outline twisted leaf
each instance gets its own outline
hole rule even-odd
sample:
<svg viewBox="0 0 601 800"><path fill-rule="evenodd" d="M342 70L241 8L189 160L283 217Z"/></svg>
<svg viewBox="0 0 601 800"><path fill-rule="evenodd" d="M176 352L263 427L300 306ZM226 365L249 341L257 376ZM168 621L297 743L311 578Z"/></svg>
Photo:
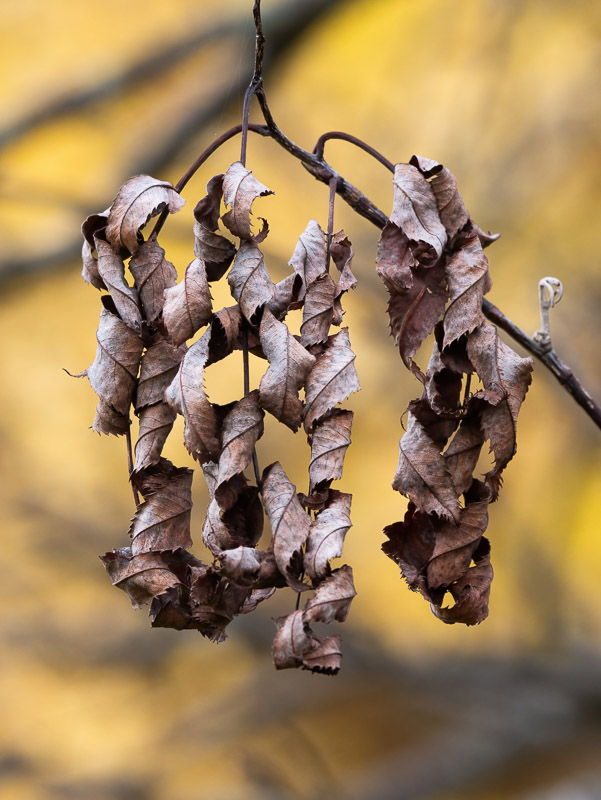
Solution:
<svg viewBox="0 0 601 800"><path fill-rule="evenodd" d="M340 636L320 637L315 635L304 618L304 611L299 610L276 621L279 628L273 643L273 656L276 669L281 669L301 667L313 672L334 675L338 673L341 663Z"/></svg>
<svg viewBox="0 0 601 800"><path fill-rule="evenodd" d="M335 620L341 622L346 620L352 600L355 596L356 592L353 581L353 575L351 567L345 566L335 570L317 586L314 596L307 601L304 610L305 620L310 623L315 622L330 623Z"/></svg>
<svg viewBox="0 0 601 800"><path fill-rule="evenodd" d="M469 626L479 624L488 616L488 603L493 575L493 571L490 561L490 545L487 539L482 538L479 546L473 556L474 565L468 569L464 576L449 588L455 602L453 607L432 607L433 613L444 622L451 624L459 622Z"/></svg>
<svg viewBox="0 0 601 800"><path fill-rule="evenodd" d="M135 472L145 469L159 462L163 446L173 426L177 414L166 402L160 402L149 406L145 406L139 413L139 433L135 448Z"/></svg>
<svg viewBox="0 0 601 800"><path fill-rule="evenodd" d="M259 392L255 390L237 402L224 418L222 432L222 450L219 458L218 471L214 491L214 495L219 502L222 508L225 508L223 486L236 475L241 473L249 466L256 443L263 434L263 420L264 414L259 405Z"/></svg>
<svg viewBox="0 0 601 800"><path fill-rule="evenodd" d="M488 261L477 236L472 235L446 264L446 273L449 291L450 303L444 315L444 336L443 349L466 333L470 333L482 323L484 318L481 308L483 296L492 287L488 270Z"/></svg>
<svg viewBox="0 0 601 800"><path fill-rule="evenodd" d="M299 299L303 299L307 289L326 269L326 235L317 222L311 218L305 230L300 236L289 264L302 279L303 285Z"/></svg>
<svg viewBox="0 0 601 800"><path fill-rule="evenodd" d="M128 596L134 609L138 609L155 596L180 583L179 579L171 571L166 563L158 553L144 553L134 556L130 547L111 551L100 557L113 584L124 591Z"/></svg>
<svg viewBox="0 0 601 800"><path fill-rule="evenodd" d="M165 392L171 383L177 372L186 350L174 346L161 337L157 337L144 354L141 362L137 388L135 406L137 411L143 407L163 401Z"/></svg>
<svg viewBox="0 0 601 800"><path fill-rule="evenodd" d="M329 571L329 559L341 557L344 539L351 525L350 514L352 495L332 490L327 507L320 512L312 523L307 541L304 562L305 572L314 583L323 580Z"/></svg>
<svg viewBox="0 0 601 800"><path fill-rule="evenodd" d="M226 212L222 218L224 225L236 236L244 240L251 240L258 243L264 240L268 232L267 220L259 218L263 223L260 232L253 236L251 229L251 207L256 198L274 193L257 180L248 169L239 162L235 162L228 169L223 178L223 192L225 205L230 206L230 211Z"/></svg>
<svg viewBox="0 0 601 800"><path fill-rule="evenodd" d="M142 319L137 291L128 285L124 276L124 264L121 258L103 237L103 232L94 238L98 257L98 274L108 290L115 305L117 312L123 321L130 327L138 331L141 327Z"/></svg>
<svg viewBox="0 0 601 800"><path fill-rule="evenodd" d="M417 168L408 164L401 163L396 165L393 182L393 204L390 220L400 228L412 243L415 257L423 264L431 264L439 260L447 240L446 230L440 220L436 201L430 185Z"/></svg>
<svg viewBox="0 0 601 800"><path fill-rule="evenodd" d="M205 264L208 281L215 281L220 279L230 266L236 252L234 244L217 232L223 191L223 174L212 177L207 185L207 195L199 201L194 210L195 223L194 228L195 241L194 250L196 257Z"/></svg>
<svg viewBox="0 0 601 800"><path fill-rule="evenodd" d="M441 222L444 226L450 240L469 222L469 216L457 188L457 184L452 172L438 162L415 155L410 160L410 164L418 168L424 177L428 179L434 194Z"/></svg>
<svg viewBox="0 0 601 800"><path fill-rule="evenodd" d="M94 214L87 217L81 228L84 239L82 247L82 278L99 290L106 289L104 282L99 273L98 268L98 260L96 248L95 235L105 228L107 224L109 209L99 214Z"/></svg>
<svg viewBox="0 0 601 800"><path fill-rule="evenodd" d="M257 309L270 301L274 295L274 287L264 263L263 255L253 241L243 241L237 253L233 264L228 276L228 281L232 293L247 320L252 323Z"/></svg>
<svg viewBox="0 0 601 800"><path fill-rule="evenodd" d="M300 342L303 347L309 347L315 344L322 343L327 340L330 327L334 320L336 291L336 286L328 273L322 273L307 287L304 303Z"/></svg>
<svg viewBox="0 0 601 800"><path fill-rule="evenodd" d="M129 262L129 268L134 278L136 288L142 304L146 320L150 322L157 321L163 310L165 290L174 286L177 279L177 273L174 266L165 257L165 251L158 243L156 237L152 236L140 246Z"/></svg>
<svg viewBox="0 0 601 800"><path fill-rule="evenodd" d="M316 423L311 436L311 459L309 469L311 494L318 488L324 488L333 480L342 477L343 464L346 451L351 442L350 435L353 417L353 411L336 409L330 415Z"/></svg>
<svg viewBox="0 0 601 800"><path fill-rule="evenodd" d="M411 250L409 240L402 230L391 221L387 221L382 231L378 246L376 261L376 268L378 274L391 294L405 293L411 288L413 281L413 268L419 266Z"/></svg>
<svg viewBox="0 0 601 800"><path fill-rule="evenodd" d="M355 356L350 346L347 328L342 328L340 332L329 338L324 352L320 355L308 376L306 383L306 394L304 428L309 431L314 422L322 418L338 404L348 397L352 392L361 390L354 363Z"/></svg>
<svg viewBox="0 0 601 800"><path fill-rule="evenodd" d="M210 321L212 314L212 300L207 279L205 263L197 257L188 265L183 280L165 291L165 300L163 312L163 319L169 338L174 344L179 345L191 338L199 329Z"/></svg>

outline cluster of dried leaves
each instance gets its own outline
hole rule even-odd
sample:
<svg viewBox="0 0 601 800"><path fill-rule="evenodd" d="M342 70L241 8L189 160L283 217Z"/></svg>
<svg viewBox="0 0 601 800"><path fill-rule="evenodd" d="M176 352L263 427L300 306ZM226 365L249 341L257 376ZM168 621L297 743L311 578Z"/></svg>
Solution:
<svg viewBox="0 0 601 800"><path fill-rule="evenodd" d="M410 499L404 521L387 526L384 552L398 564L409 586L422 594L437 617L447 623L479 624L487 615L492 572L489 541L483 536L488 522L488 504L497 499L503 470L515 453L517 416L531 380L532 360L521 358L499 338L496 328L484 319L481 309L482 297L491 288L487 259L482 249L497 238L481 231L468 216L451 171L434 161L416 156L408 163L395 166L393 210L380 238L376 268L390 295L388 309L391 331L404 363L423 385L422 397L409 403L406 431L399 443L399 462L392 486ZM424 375L412 358L430 333L434 333L433 351ZM483 446L488 440L495 466L480 480L474 476ZM442 605L448 591L455 602L450 608Z"/></svg>
<svg viewBox="0 0 601 800"><path fill-rule="evenodd" d="M352 413L337 406L359 387L346 327L330 336L330 327L342 324L341 296L357 283L350 269L353 251L343 232L328 237L313 219L300 238L290 263L292 273L274 285L259 247L269 231L265 219L254 234L250 209L256 197L271 194L239 161L207 184L207 193L194 210L195 256L181 281L152 232L145 241L141 231L156 214L179 211L184 202L171 184L140 175L124 183L109 210L88 218L83 225L83 278L103 292L96 358L85 374L99 397L93 429L103 434L128 434L131 405L140 421L131 483L143 497L130 526L131 545L101 556L113 583L127 593L134 608L149 602L152 626L197 630L212 641L224 641L226 627L236 615L249 613L281 587L314 592L304 606L279 620L273 650L276 668L300 667L333 675L340 669L340 636L317 637L311 625L345 620L355 592L351 567L330 568L330 559L341 557L343 541L350 526L351 495L330 488L333 480L340 478L350 438ZM303 425L311 447L308 493L299 494L278 461L265 469L260 480L255 445L262 434L265 411L295 432ZM214 559L208 566L191 554L191 469L176 467L160 455L178 413L184 417L184 446L201 465L211 498L201 534ZM258 388L224 407L211 402L204 389L204 371L241 348L269 362ZM235 303L214 313L209 284L226 276ZM300 336L293 336L284 321L289 310L303 308ZM264 509L271 524L271 539L265 550L257 547L263 533ZM330 259L336 267L336 281L329 274ZM255 465L255 483L246 475ZM185 343L204 330L190 346Z"/></svg>

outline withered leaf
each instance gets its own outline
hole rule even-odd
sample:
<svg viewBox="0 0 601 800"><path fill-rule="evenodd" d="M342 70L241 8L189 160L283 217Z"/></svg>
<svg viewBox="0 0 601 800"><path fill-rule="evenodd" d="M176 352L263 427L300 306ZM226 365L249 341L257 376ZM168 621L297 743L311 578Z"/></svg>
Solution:
<svg viewBox="0 0 601 800"><path fill-rule="evenodd" d="M418 168L424 177L429 180L435 197L440 218L449 238L452 239L468 222L469 216L457 188L456 180L452 172L438 162L415 155L410 160L410 164Z"/></svg>
<svg viewBox="0 0 601 800"><path fill-rule="evenodd" d="M254 588L269 589L286 586L285 579L278 570L273 552L257 550L251 547L239 547L224 551L218 555L220 563L220 573L239 586L250 586Z"/></svg>
<svg viewBox="0 0 601 800"><path fill-rule="evenodd" d="M439 216L436 200L430 185L417 168L409 164L400 163L395 166L393 185L393 204L390 220L402 230L411 242L415 257L423 264L432 264L439 259L447 240L446 232Z"/></svg>
<svg viewBox="0 0 601 800"><path fill-rule="evenodd" d="M350 242L343 230L332 235L330 246L330 255L336 267L341 274L336 287L335 295L333 321L333 325L342 325L343 313L341 302L341 298L344 293L356 287L357 281L351 270L351 264L354 256L354 252Z"/></svg>
<svg viewBox="0 0 601 800"><path fill-rule="evenodd" d="M483 296L492 287L488 270L488 260L484 253L478 237L474 235L468 239L460 250L454 253L447 263L445 268L448 283L450 303L444 315L444 336L443 349L466 333L471 332L483 322L484 318L481 307Z"/></svg>
<svg viewBox="0 0 601 800"><path fill-rule="evenodd" d="M391 293L388 307L391 332L404 363L420 380L424 380L423 374L413 361L413 357L425 339L431 332L444 309L448 295L446 280L442 263L428 269L419 266L413 270L413 281L409 289L403 293Z"/></svg>
<svg viewBox="0 0 601 800"><path fill-rule="evenodd" d="M95 234L106 227L108 218L109 208L103 212L88 216L82 225L82 232L84 239L82 247L82 278L99 290L105 289L106 287L98 271L98 259L96 249Z"/></svg>
<svg viewBox="0 0 601 800"><path fill-rule="evenodd" d="M133 399L139 363L143 348L143 343L139 336L116 315L107 309L103 308L97 333L97 348L94 362L82 375L87 375L90 383L100 400L93 426L94 430L102 433L119 435L125 433L129 428L129 408Z"/></svg>
<svg viewBox="0 0 601 800"><path fill-rule="evenodd" d="M273 656L276 669L283 669L301 667L318 673L329 674L337 674L341 665L340 636L333 636L321 638L315 635L304 618L304 611L299 610L285 617L275 620L279 628L273 643Z"/></svg>
<svg viewBox="0 0 601 800"><path fill-rule="evenodd" d="M276 319L282 320L290 309L300 307L299 297L303 286L303 282L301 276L295 272L293 272L274 285L274 292L273 296L266 306Z"/></svg>
<svg viewBox="0 0 601 800"><path fill-rule="evenodd" d="M304 348L327 340L330 327L334 320L334 304L336 296L336 286L328 273L322 273L307 287L304 304L300 343Z"/></svg>
<svg viewBox="0 0 601 800"><path fill-rule="evenodd" d="M354 362L355 356L351 348L347 328L343 328L336 334L328 338L326 348L317 360L307 378L306 383L306 397L304 427L307 432L315 422L323 417L339 403L345 399L353 392L361 390Z"/></svg>
<svg viewBox="0 0 601 800"><path fill-rule="evenodd" d="M181 209L185 202L169 182L159 181L149 175L139 175L131 178L122 185L110 208L106 230L107 239L117 251L123 246L133 255L144 240L139 232L151 218L166 210L173 214Z"/></svg>
<svg viewBox="0 0 601 800"><path fill-rule="evenodd" d="M441 452L450 437L457 428L460 420L458 414L454 413L451 415L443 414L432 409L427 397L423 394L421 398L411 401L408 406L408 410L417 420L428 436Z"/></svg>
<svg viewBox="0 0 601 800"><path fill-rule="evenodd" d="M306 574L314 583L323 579L329 573L329 559L341 557L344 539L351 525L350 514L352 495L332 490L327 506L319 513L311 524L304 557L304 566Z"/></svg>
<svg viewBox="0 0 601 800"><path fill-rule="evenodd" d="M263 433L263 420L264 414L259 405L259 392L254 390L236 403L223 420L222 435L222 450L219 458L217 479L213 493L224 509L222 486L237 474L241 473L249 466L256 443Z"/></svg>
<svg viewBox="0 0 601 800"><path fill-rule="evenodd" d="M196 258L188 265L183 280L178 284L169 288L165 291L163 315L163 320L170 339L174 344L179 345L192 337L199 329L210 321L212 314L212 300L208 283L205 265L201 259Z"/></svg>
<svg viewBox="0 0 601 800"><path fill-rule="evenodd" d="M125 279L124 272L125 268L122 260L107 241L103 239L103 232L95 237L96 248L98 256L98 273L109 292L121 319L130 327L136 330L141 328L142 318L137 291L128 285Z"/></svg>
<svg viewBox="0 0 601 800"><path fill-rule="evenodd" d="M223 215L222 220L224 224L234 235L244 240L251 240L258 243L264 240L268 232L268 226L265 219L259 218L263 223L261 230L254 236L251 229L251 207L256 198L274 193L257 180L247 168L240 162L235 162L228 169L223 178L223 193L226 206L230 206L230 210Z"/></svg>
<svg viewBox="0 0 601 800"><path fill-rule="evenodd" d="M257 608L258 604L271 597L276 592L276 587L266 587L268 588L257 589L253 589L247 598L246 598L240 611L240 615L251 613Z"/></svg>
<svg viewBox="0 0 601 800"><path fill-rule="evenodd" d="M184 444L192 456L202 464L206 461L218 461L220 446L217 416L204 390L204 371L208 358L208 353L210 329L187 350L175 377L165 393L165 399L177 412L183 415L185 423Z"/></svg>
<svg viewBox="0 0 601 800"><path fill-rule="evenodd" d="M257 309L270 301L274 295L274 287L264 262L263 255L254 242L250 241L243 241L240 246L231 269L228 275L228 281L232 293L247 320L252 323Z"/></svg>
<svg viewBox="0 0 601 800"><path fill-rule="evenodd" d="M139 413L139 433L135 448L135 467L133 471L137 472L159 462L163 446L173 426L177 414L166 402L159 402L141 409Z"/></svg>
<svg viewBox="0 0 601 800"><path fill-rule="evenodd" d="M311 437L311 459L309 468L310 480L310 493L314 492L317 487L321 487L342 476L343 464L346 451L351 442L350 436L353 417L353 411L336 409L329 415L315 424Z"/></svg>
<svg viewBox="0 0 601 800"><path fill-rule="evenodd" d="M346 565L333 571L330 576L320 582L316 589L314 596L307 601L304 610L304 617L307 622L331 623L335 620L341 622L346 620L351 603L356 594L351 567Z"/></svg>
<svg viewBox="0 0 601 800"><path fill-rule="evenodd" d="M171 383L177 372L186 348L179 348L166 341L163 337L158 336L147 349L142 358L136 393L135 407L137 411L143 407L163 401L165 391Z"/></svg>
<svg viewBox="0 0 601 800"><path fill-rule="evenodd" d="M487 539L483 537L476 551L473 555L474 566L470 567L462 578L448 588L455 601L455 605L451 607L443 607L431 606L433 613L444 622L451 624L460 622L469 626L479 624L488 616L488 604L493 573L490 561L490 545Z"/></svg>
<svg viewBox="0 0 601 800"><path fill-rule="evenodd" d="M265 308L260 327L260 336L262 348L269 361L269 366L260 383L260 403L262 407L295 432L302 422L303 405L299 398L299 392L315 362L315 358L291 335L286 325L278 320Z"/></svg>
<svg viewBox="0 0 601 800"><path fill-rule="evenodd" d="M264 505L270 520L273 538L273 550L278 568L291 587L298 591L308 589L299 578L303 568L302 551L310 531L311 519L304 511L296 493L296 489L286 475L279 462L276 462L265 469L262 480Z"/></svg>
<svg viewBox="0 0 601 800"><path fill-rule="evenodd" d="M326 236L317 221L311 218L305 230L300 236L289 264L303 280L303 288L299 297L302 299L308 286L312 284L327 269L326 258L327 253L326 246Z"/></svg>
<svg viewBox="0 0 601 800"><path fill-rule="evenodd" d="M212 567L193 568L193 578L190 590L190 602L194 624L203 636L215 642L222 642L228 637L224 630L237 614L241 613L244 603L250 593L249 589L237 586L226 579L216 574Z"/></svg>
<svg viewBox="0 0 601 800"><path fill-rule="evenodd" d="M469 403L466 416L462 419L458 429L445 451L444 456L452 476L458 494L465 492L471 485L473 473L477 465L481 450L485 440L485 436L482 427L481 413L486 404L478 398L472 398Z"/></svg>
<svg viewBox="0 0 601 800"><path fill-rule="evenodd" d="M150 322L157 320L163 310L165 290L174 286L177 279L177 273L174 266L165 257L165 251L158 243L157 238L153 236L143 243L130 260L129 268L134 278L135 284L144 312L146 320Z"/></svg>
<svg viewBox="0 0 601 800"><path fill-rule="evenodd" d="M405 495L422 511L447 519L459 520L459 507L458 498L447 463L436 446L413 415L409 412L406 432L399 442L399 460L393 483L393 488Z"/></svg>
<svg viewBox="0 0 601 800"><path fill-rule="evenodd" d="M225 273L229 267L235 254L235 246L226 238L217 232L223 191L223 174L212 177L207 185L207 195L199 201L194 210L195 223L194 228L195 240L194 253L205 264L208 281L218 281Z"/></svg>
<svg viewBox="0 0 601 800"><path fill-rule="evenodd" d="M376 261L376 271L390 293L402 293L407 291L413 283L412 269L418 265L409 245L409 241L407 237L399 227L390 221L387 221L382 231L378 246Z"/></svg>
<svg viewBox="0 0 601 800"><path fill-rule="evenodd" d="M460 413L460 397L462 386L462 373L448 367L442 359L442 355L439 349L438 339L434 344L431 356L426 373L426 378L424 386L425 392L428 402L433 410L440 415ZM439 330L440 322L435 330Z"/></svg>
<svg viewBox="0 0 601 800"><path fill-rule="evenodd" d="M145 498L144 503L136 511L129 530L132 541L131 547L133 555L151 552L159 552L181 548L185 549L192 545L190 533L190 520L192 504L191 496L192 470L185 468L177 468L165 459L161 459L160 463L141 475L136 483Z"/></svg>
<svg viewBox="0 0 601 800"><path fill-rule="evenodd" d="M151 598L180 583L179 579L173 574L166 563L158 553L144 553L134 556L130 547L111 551L100 557L113 584L124 591L131 601L132 607L136 609L147 603Z"/></svg>
<svg viewBox="0 0 601 800"><path fill-rule="evenodd" d="M264 519L263 508L257 487L247 485L244 478L240 475L241 480L239 486L230 486L232 495L226 499L230 505L225 511L221 508L218 501L214 498L209 504L203 527L203 541L216 558L224 550L229 550L241 546L254 547L261 537Z"/></svg>

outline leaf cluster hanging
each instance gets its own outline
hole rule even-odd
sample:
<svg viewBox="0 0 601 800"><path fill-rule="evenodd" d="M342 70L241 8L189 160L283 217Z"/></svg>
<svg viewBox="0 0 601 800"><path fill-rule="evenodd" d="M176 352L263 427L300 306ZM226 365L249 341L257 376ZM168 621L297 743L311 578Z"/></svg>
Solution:
<svg viewBox="0 0 601 800"><path fill-rule="evenodd" d="M197 630L212 641L221 642L233 617L251 612L278 589L288 587L297 593L297 609L278 620L272 655L277 669L296 667L334 675L341 666L340 636L317 636L312 625L345 621L355 592L351 566L332 567L330 562L341 557L350 521L351 495L331 486L341 478L354 414L340 405L360 387L342 308L343 294L357 285L351 269L353 250L344 232L326 232L312 219L301 234L289 264L292 272L274 285L259 246L270 230L266 219L251 216L255 199L273 194L239 161L207 183L207 193L194 208L194 257L180 281L153 231L145 241L141 232L153 216L177 212L184 202L172 185L143 175L126 181L108 211L88 217L83 226L83 278L103 292L95 361L84 374L99 397L93 430L129 437L131 406L140 422L130 476L135 496L142 495L129 530L132 544L101 556L111 580L128 595L134 608L149 603L153 627ZM517 415L530 381L531 361L516 355L481 314L482 298L491 286L484 248L496 238L480 230L468 216L450 171L435 161L413 156L410 163L395 165L392 213L383 230L377 252L377 270L388 291L390 328L404 364L422 384L422 396L410 403L393 488L410 498L405 520L386 527L385 553L398 563L410 587L422 593L442 621L476 624L486 617L492 571L486 531L489 504L498 497L503 470L515 452ZM310 446L308 492L299 493L278 461L259 472L256 444L263 435L265 412L295 432L302 428ZM174 466L160 454L178 413L184 420L184 446L202 468L210 497L201 536L214 559L208 566L191 554L192 469ZM222 406L210 401L203 382L206 369L241 349L246 363L244 396ZM214 312L210 284L226 276L234 304ZM268 362L257 389L248 387L248 353ZM480 479L474 476L481 451L487 441L495 458L494 468ZM413 359L429 334L434 333L433 351L425 373ZM286 323L287 313L302 308L300 335L292 335ZM267 513L272 536L266 549L258 549ZM298 603L303 592L313 592L301 608ZM448 592L455 601L450 608L442 604Z"/></svg>

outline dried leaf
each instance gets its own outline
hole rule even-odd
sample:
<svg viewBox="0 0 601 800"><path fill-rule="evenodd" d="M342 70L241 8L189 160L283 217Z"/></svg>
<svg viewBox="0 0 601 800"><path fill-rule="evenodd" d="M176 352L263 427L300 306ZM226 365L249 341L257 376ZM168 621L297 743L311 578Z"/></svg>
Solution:
<svg viewBox="0 0 601 800"><path fill-rule="evenodd" d="M168 342L162 337L158 336L143 355L140 367L135 405L137 411L146 406L163 401L165 392L171 383L177 372L182 359L185 353L185 348L178 348Z"/></svg>
<svg viewBox="0 0 601 800"><path fill-rule="evenodd" d="M177 414L166 402L160 402L149 406L145 406L139 413L139 433L135 448L135 472L145 469L159 462L163 446L173 426Z"/></svg>
<svg viewBox="0 0 601 800"><path fill-rule="evenodd" d="M157 467L152 467L137 479L136 484L146 500L136 511L129 530L132 541L132 555L151 552L159 552L181 548L186 549L193 543L190 534L190 520L192 504L191 496L192 470L185 468L175 468L167 459L162 459Z"/></svg>
<svg viewBox="0 0 601 800"><path fill-rule="evenodd" d="M352 495L332 490L327 506L316 517L312 523L307 541L304 562L305 572L314 583L323 580L329 571L329 559L341 557L344 539L351 525L350 514Z"/></svg>
<svg viewBox="0 0 601 800"><path fill-rule="evenodd" d="M456 180L452 172L438 162L415 155L410 160L410 164L418 168L424 177L429 180L435 197L440 218L450 240L469 222L469 216L457 188Z"/></svg>
<svg viewBox="0 0 601 800"><path fill-rule="evenodd" d="M446 264L446 273L449 291L450 303L444 315L444 336L443 349L465 334L471 332L483 322L484 318L481 307L483 295L492 287L488 271L488 261L477 236L472 236L465 243L460 250L453 255Z"/></svg>
<svg viewBox="0 0 601 800"><path fill-rule="evenodd" d="M462 578L452 585L449 589L455 601L455 605L447 608L432 606L433 613L444 622L451 624L459 622L469 626L479 624L488 616L488 604L493 573L490 561L490 545L487 539L482 538L479 547L473 556L474 566L470 567Z"/></svg>
<svg viewBox="0 0 601 800"><path fill-rule="evenodd" d="M276 587L267 587L269 588L253 589L248 597L246 598L240 611L240 615L251 613L257 608L258 604L271 597L276 592Z"/></svg>
<svg viewBox="0 0 601 800"><path fill-rule="evenodd" d="M322 343L327 340L330 327L334 320L334 304L336 296L336 286L328 273L322 273L307 287L304 304L300 343L304 348L315 344Z"/></svg>
<svg viewBox="0 0 601 800"><path fill-rule="evenodd" d="M186 353L175 377L165 393L165 399L179 414L183 415L185 423L184 443L188 451L201 464L207 461L217 461L221 449L219 440L218 421L215 411L204 390L204 369L207 363L210 334L210 329L200 339L192 345Z"/></svg>
<svg viewBox="0 0 601 800"><path fill-rule="evenodd" d="M282 320L290 309L300 307L299 297L303 286L303 282L301 276L294 272L274 285L274 294L271 300L267 303L266 307L278 320Z"/></svg>
<svg viewBox="0 0 601 800"><path fill-rule="evenodd" d="M247 588L237 586L220 576L210 567L194 568L194 577L190 590L190 602L194 624L202 635L215 642L223 642L227 637L225 629L235 616L241 613L244 603L250 592Z"/></svg>
<svg viewBox="0 0 601 800"><path fill-rule="evenodd" d="M175 214L186 203L169 182L161 182L147 175L138 175L126 181L120 189L110 208L106 230L106 237L116 250L124 246L131 254L135 253L143 241L140 231L150 219L165 210Z"/></svg>
<svg viewBox="0 0 601 800"><path fill-rule="evenodd" d="M183 280L165 291L165 302L163 312L163 319L170 340L177 345L181 344L189 339L203 326L211 320L212 312L212 301L204 262L197 257L188 265Z"/></svg>
<svg viewBox="0 0 601 800"><path fill-rule="evenodd" d="M357 281L350 268L354 256L354 252L350 242L343 230L332 235L330 247L330 254L336 267L341 274L336 286L335 299L333 306L334 311L333 318L333 325L342 325L343 313L341 302L341 298L344 293L356 287Z"/></svg>
<svg viewBox="0 0 601 800"><path fill-rule="evenodd" d="M223 191L225 206L230 206L230 210L223 215L222 220L224 224L234 235L244 240L249 240L258 243L264 240L268 232L268 226L265 219L259 218L263 224L258 234L253 235L251 228L251 207L256 198L274 193L257 180L247 168L240 162L235 162L228 169L223 178Z"/></svg>
<svg viewBox="0 0 601 800"><path fill-rule="evenodd" d="M217 479L214 489L214 495L222 508L226 508L234 503L226 503L223 489L227 489L224 485L236 475L242 473L250 464L256 443L263 434L263 420L264 414L259 405L259 393L256 389L237 402L224 418L222 430L222 450L219 458Z"/></svg>
<svg viewBox="0 0 601 800"><path fill-rule="evenodd" d="M411 288L413 281L413 268L418 266L418 262L414 257L407 237L399 227L388 220L382 231L378 246L376 261L376 268L378 274L391 294L403 293Z"/></svg>
<svg viewBox="0 0 601 800"><path fill-rule="evenodd" d="M304 427L307 432L315 422L322 418L338 404L348 397L352 392L361 390L354 363L355 356L350 346L347 327L343 329L333 336L329 337L326 348L317 360L306 380L306 397Z"/></svg>
<svg viewBox="0 0 601 800"><path fill-rule="evenodd" d="M289 264L302 279L303 287L299 299L303 299L307 288L327 269L326 256L326 235L317 222L312 218L299 238L292 257Z"/></svg>
<svg viewBox="0 0 601 800"><path fill-rule="evenodd" d="M273 552L257 550L251 547L239 547L222 552L218 555L221 573L238 586L244 586L256 588L260 586L262 591L286 586L285 579L278 570Z"/></svg>
<svg viewBox="0 0 601 800"><path fill-rule="evenodd" d="M260 336L262 348L269 361L269 367L260 382L260 402L262 407L295 432L302 422L303 405L299 398L299 392L315 362L315 358L291 335L286 325L276 320L269 310L265 309L260 328Z"/></svg>
<svg viewBox="0 0 601 800"><path fill-rule="evenodd" d="M228 281L233 296L239 304L243 314L251 324L258 309L270 301L274 295L274 287L264 262L263 255L254 242L250 241L243 241L237 253L228 276Z"/></svg>
<svg viewBox="0 0 601 800"><path fill-rule="evenodd" d="M346 620L352 599L356 596L356 592L353 581L353 575L351 567L345 566L335 570L317 586L314 596L305 603L304 618L309 623L330 623L335 620L341 622Z"/></svg>
<svg viewBox="0 0 601 800"><path fill-rule="evenodd" d="M152 236L140 246L129 262L129 268L134 278L135 284L144 312L146 320L150 322L157 321L163 310L165 290L174 286L177 279L177 273L175 268L165 257L165 251L158 243L156 237Z"/></svg>
<svg viewBox="0 0 601 800"><path fill-rule="evenodd" d="M82 247L82 276L85 281L100 290L107 289L98 271L98 259L96 250L95 235L105 228L107 224L109 209L99 214L95 214L88 216L82 225L82 233L84 237L84 241Z"/></svg>
<svg viewBox="0 0 601 800"><path fill-rule="evenodd" d="M393 207L389 219L400 228L411 242L415 257L423 264L432 264L439 259L447 240L446 230L440 220L435 198L430 185L417 168L408 164L400 163L395 166L394 180Z"/></svg>
<svg viewBox="0 0 601 800"><path fill-rule="evenodd" d="M215 499L210 502L203 526L203 541L216 558L222 551L236 548L241 546L254 547L261 537L264 522L263 509L257 487L246 485L245 478L242 477L241 486L232 491L233 504L224 511Z"/></svg>
<svg viewBox="0 0 601 800"><path fill-rule="evenodd" d="M129 410L134 394L139 363L143 348L143 343L139 336L116 315L107 309L103 308L97 333L97 347L95 361L82 375L87 375L90 384L100 399L92 428L98 432L117 435L125 433L129 428Z"/></svg>
<svg viewBox="0 0 601 800"><path fill-rule="evenodd" d="M308 588L299 579L303 566L302 551L310 531L311 519L304 511L296 493L296 489L286 475L278 461L264 470L262 482L264 506L270 520L273 538L273 550L278 568L291 587L300 592Z"/></svg>
<svg viewBox="0 0 601 800"><path fill-rule="evenodd" d="M217 232L223 191L223 174L212 177L207 185L207 195L199 201L194 210L195 223L194 227L195 241L194 251L197 258L205 264L208 281L218 281L225 273L233 260L236 250L232 242Z"/></svg>
<svg viewBox="0 0 601 800"><path fill-rule="evenodd" d="M315 635L304 619L304 612L299 610L276 621L279 627L273 643L273 656L276 669L283 669L300 667L316 672L326 674L337 674L340 668L341 659L340 644L340 636L334 636L322 638Z"/></svg>
<svg viewBox="0 0 601 800"><path fill-rule="evenodd" d="M171 571L160 555L155 553L144 553L134 556L130 547L111 551L100 557L113 584L124 591L128 596L134 609L139 608L155 596L180 583L178 579Z"/></svg>
<svg viewBox="0 0 601 800"><path fill-rule="evenodd" d="M457 431L445 451L444 456L450 471L458 494L465 492L471 485L473 473L477 465L481 450L485 440L481 417L484 402L476 398L472 398L468 406L468 410Z"/></svg>
<svg viewBox="0 0 601 800"><path fill-rule="evenodd" d="M124 276L124 264L120 256L114 250L108 242L102 238L103 234L95 236L96 248L98 256L98 273L109 292L114 303L118 314L127 325L135 330L140 330L142 322L142 316L139 305L138 291L128 285Z"/></svg>
<svg viewBox="0 0 601 800"><path fill-rule="evenodd" d="M334 479L342 477L343 464L346 451L351 442L350 436L353 417L353 411L336 409L330 415L316 423L311 436L311 459L309 468L310 480L310 493L325 487Z"/></svg>
<svg viewBox="0 0 601 800"><path fill-rule="evenodd" d="M459 520L459 507L458 498L447 463L436 446L425 432L411 412L408 416L407 430L399 442L399 460L392 487L406 496L422 511L447 519Z"/></svg>

